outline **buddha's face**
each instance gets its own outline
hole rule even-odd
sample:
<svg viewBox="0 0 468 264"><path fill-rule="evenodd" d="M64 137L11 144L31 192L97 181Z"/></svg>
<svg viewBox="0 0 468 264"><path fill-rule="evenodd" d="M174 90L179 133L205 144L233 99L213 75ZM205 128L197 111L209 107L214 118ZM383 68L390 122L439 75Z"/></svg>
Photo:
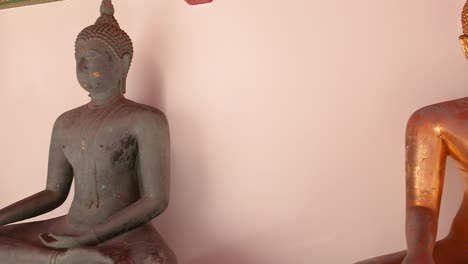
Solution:
<svg viewBox="0 0 468 264"><path fill-rule="evenodd" d="M103 95L117 92L121 82L125 82L126 70L122 58L119 58L104 42L97 40L78 40L76 47L76 52L75 56L76 60L76 70L78 80L81 86L92 95Z"/></svg>

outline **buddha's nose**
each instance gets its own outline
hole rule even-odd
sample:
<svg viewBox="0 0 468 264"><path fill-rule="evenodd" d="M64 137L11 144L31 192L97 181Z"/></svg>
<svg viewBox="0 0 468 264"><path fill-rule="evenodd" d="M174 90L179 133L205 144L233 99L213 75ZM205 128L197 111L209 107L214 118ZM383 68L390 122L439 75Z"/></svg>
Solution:
<svg viewBox="0 0 468 264"><path fill-rule="evenodd" d="M81 58L78 63L78 69L80 72L84 72L88 70L88 67L87 62L85 58Z"/></svg>

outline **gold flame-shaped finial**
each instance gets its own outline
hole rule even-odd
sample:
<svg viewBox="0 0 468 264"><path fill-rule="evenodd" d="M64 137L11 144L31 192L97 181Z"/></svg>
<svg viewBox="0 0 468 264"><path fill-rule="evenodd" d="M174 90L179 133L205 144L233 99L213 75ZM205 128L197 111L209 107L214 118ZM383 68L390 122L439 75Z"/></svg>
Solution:
<svg viewBox="0 0 468 264"><path fill-rule="evenodd" d="M462 13L462 18L461 16L463 31L463 35L460 36L459 39L465 54L465 55L468 60L468 1L467 1L464 6Z"/></svg>

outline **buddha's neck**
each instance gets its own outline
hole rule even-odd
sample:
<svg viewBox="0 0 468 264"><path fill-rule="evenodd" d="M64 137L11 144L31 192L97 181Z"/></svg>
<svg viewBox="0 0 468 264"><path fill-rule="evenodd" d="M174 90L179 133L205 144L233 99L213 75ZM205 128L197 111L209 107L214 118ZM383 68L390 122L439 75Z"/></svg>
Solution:
<svg viewBox="0 0 468 264"><path fill-rule="evenodd" d="M88 107L91 109L97 109L105 107L114 103L121 100L121 99L125 97L122 94L118 93L107 96L95 96L91 95L91 100L88 104Z"/></svg>

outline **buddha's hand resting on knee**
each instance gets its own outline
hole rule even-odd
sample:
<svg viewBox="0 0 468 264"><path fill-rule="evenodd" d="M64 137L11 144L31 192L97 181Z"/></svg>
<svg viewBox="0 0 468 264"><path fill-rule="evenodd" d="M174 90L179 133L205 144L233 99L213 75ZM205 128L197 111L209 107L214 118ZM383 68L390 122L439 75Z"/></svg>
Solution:
<svg viewBox="0 0 468 264"><path fill-rule="evenodd" d="M56 249L67 249L79 247L84 246L89 246L98 244L98 240L95 235L91 234L87 234L79 236L59 235L49 233L47 234L40 234L39 237L41 241L45 246Z"/></svg>
<svg viewBox="0 0 468 264"><path fill-rule="evenodd" d="M435 262L433 258L431 253L426 253L420 252L412 253L408 252L405 258L402 263L403 264L435 264Z"/></svg>

